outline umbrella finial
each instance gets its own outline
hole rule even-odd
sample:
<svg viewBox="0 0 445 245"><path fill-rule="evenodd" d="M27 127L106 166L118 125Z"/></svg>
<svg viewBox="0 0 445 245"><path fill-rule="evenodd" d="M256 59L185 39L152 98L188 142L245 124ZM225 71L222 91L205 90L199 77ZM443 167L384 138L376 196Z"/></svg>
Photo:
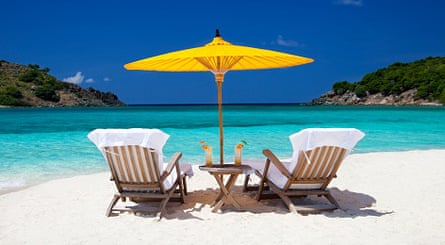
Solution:
<svg viewBox="0 0 445 245"><path fill-rule="evenodd" d="M219 29L216 29L216 32L215 37L221 37Z"/></svg>

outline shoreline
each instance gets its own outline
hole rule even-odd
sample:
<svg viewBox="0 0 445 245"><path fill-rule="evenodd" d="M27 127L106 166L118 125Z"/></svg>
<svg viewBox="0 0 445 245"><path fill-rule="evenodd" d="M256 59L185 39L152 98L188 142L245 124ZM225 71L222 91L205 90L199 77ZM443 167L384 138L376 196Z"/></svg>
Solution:
<svg viewBox="0 0 445 245"><path fill-rule="evenodd" d="M104 172L53 180L18 191L0 195L0 206L7 210L0 220L0 244L32 243L53 244L89 244L108 243L115 244L143 242L155 242L159 244L168 244L179 241L185 244L226 244L233 241L238 244L263 243L285 244L297 240L303 244L312 244L322 239L324 243L335 244L417 244L421 243L438 244L445 242L445 238L442 234L445 230L445 196L439 194L445 187L442 174L445 170L443 162L445 150L420 150L416 151L365 153L352 154L346 158L329 188L343 209L314 215L297 215L289 213L279 199L268 200L257 202L254 198L255 193L241 193L243 178L239 178L236 183L234 196L247 211L236 211L230 205L223 208L223 212L212 213L209 204L217 195L217 184L209 174L201 171L194 165L195 176L188 180L189 193L184 204L170 202L167 206L167 215L160 221L151 215L141 216L125 213L109 218L105 217L105 212L114 192L113 183L109 181L109 172ZM130 226L132 232L126 232Z"/></svg>
<svg viewBox="0 0 445 245"><path fill-rule="evenodd" d="M109 173L108 166L106 166L106 162L104 162L105 166L105 170L103 171L94 172L90 173L81 173L73 175L67 176L62 174L60 177L43 180L28 184L24 184L23 186L4 187L0 188L0 196L10 193L19 192L26 189L43 184L44 184L51 181L67 179L80 176L86 176L104 173ZM403 153L408 152L429 151L444 151L444 158L445 156L445 149L437 148L439 149L422 149L416 150L394 151L386 151L372 152L358 153L354 153L354 150L350 155L350 156L355 155L372 154L385 153ZM198 166L200 164L191 164L194 166Z"/></svg>

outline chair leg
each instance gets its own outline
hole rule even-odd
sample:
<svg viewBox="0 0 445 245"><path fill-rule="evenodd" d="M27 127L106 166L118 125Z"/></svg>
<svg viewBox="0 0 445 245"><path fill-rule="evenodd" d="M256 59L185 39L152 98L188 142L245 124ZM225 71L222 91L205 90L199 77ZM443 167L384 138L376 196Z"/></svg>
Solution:
<svg viewBox="0 0 445 245"><path fill-rule="evenodd" d="M112 212L113 208L119 199L120 197L119 195L115 194L107 209L106 214L107 217L111 217L110 216Z"/></svg>
<svg viewBox="0 0 445 245"><path fill-rule="evenodd" d="M297 213L297 211L294 205L288 196L284 195L281 193L277 193L278 195L286 205L290 211L290 212L295 213Z"/></svg>
<svg viewBox="0 0 445 245"><path fill-rule="evenodd" d="M284 195L282 191L277 187L273 184L269 182L268 181L268 185L272 190L275 193L279 196L288 208L290 212L295 213L297 213L297 209L296 208L288 196Z"/></svg>
<svg viewBox="0 0 445 245"><path fill-rule="evenodd" d="M184 175L182 180L183 184L183 186L184 194L187 195L188 194L187 189L186 177L188 176Z"/></svg>
<svg viewBox="0 0 445 245"><path fill-rule="evenodd" d="M169 198L167 198L161 201L160 210L159 220L161 220L164 215L165 212L166 214L166 205L168 201Z"/></svg>
<svg viewBox="0 0 445 245"><path fill-rule="evenodd" d="M161 220L164 214L165 212L166 214L166 206L170 198L175 191L175 190L177 187L178 186L173 186L170 191L168 191L167 195L161 202L160 207L160 211L159 220ZM180 187L181 191L182 194L183 192L182 187ZM182 196L181 196L182 198L184 197Z"/></svg>
<svg viewBox="0 0 445 245"><path fill-rule="evenodd" d="M243 192L247 192L248 190L248 184L250 177L250 175L246 175L245 178L243 190Z"/></svg>
<svg viewBox="0 0 445 245"><path fill-rule="evenodd" d="M186 182L182 182L184 181L180 179L179 182L179 190L180 198L180 202L183 203L185 202L184 197L186 195L185 188L186 190L185 183Z"/></svg>
<svg viewBox="0 0 445 245"><path fill-rule="evenodd" d="M340 205L338 203L330 193L329 190L326 195L325 193L325 197L338 209L340 209Z"/></svg>
<svg viewBox="0 0 445 245"><path fill-rule="evenodd" d="M258 191L257 193L256 200L259 201L261 200L262 193L264 189L265 181L263 177L260 182Z"/></svg>

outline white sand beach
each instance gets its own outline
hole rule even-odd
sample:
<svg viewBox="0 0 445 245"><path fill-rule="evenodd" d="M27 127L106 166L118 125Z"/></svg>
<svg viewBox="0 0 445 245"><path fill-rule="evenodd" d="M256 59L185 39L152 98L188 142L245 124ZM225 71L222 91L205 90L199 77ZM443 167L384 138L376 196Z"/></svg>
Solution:
<svg viewBox="0 0 445 245"><path fill-rule="evenodd" d="M445 244L445 150L418 151L357 154L352 154L345 160L338 173L338 177L329 186L343 210L312 215L301 215L289 213L280 200L269 200L258 202L253 199L255 193L241 193L243 178L239 178L235 190L235 197L248 211L236 211L230 206L225 206L222 212L212 213L209 205L217 195L217 185L212 176L195 168L195 176L188 181L189 191L185 204L171 202L168 206L168 214L160 222L156 217L135 215L127 212L114 217L106 217L105 212L114 192L114 183L110 182L108 172L51 181L16 192L0 195L0 244L147 244L151 242L158 244L326 244Z"/></svg>

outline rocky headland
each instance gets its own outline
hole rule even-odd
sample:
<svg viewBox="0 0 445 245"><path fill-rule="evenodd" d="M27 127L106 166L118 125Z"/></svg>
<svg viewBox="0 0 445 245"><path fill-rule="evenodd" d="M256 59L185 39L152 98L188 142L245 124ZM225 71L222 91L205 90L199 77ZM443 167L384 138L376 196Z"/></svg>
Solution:
<svg viewBox="0 0 445 245"><path fill-rule="evenodd" d="M126 104L119 100L117 96L110 92L102 92L93 88L83 88L75 84L59 81L55 77L48 74L49 68L40 69L39 65L30 65L26 66L2 60L0 62L0 107L55 107L78 106L125 106Z"/></svg>
<svg viewBox="0 0 445 245"><path fill-rule="evenodd" d="M395 63L385 68L366 74L361 81L353 83L345 81L335 83L330 91L313 100L308 104L315 105L399 105L440 106L445 104L445 57L428 57L428 58L408 63Z"/></svg>

